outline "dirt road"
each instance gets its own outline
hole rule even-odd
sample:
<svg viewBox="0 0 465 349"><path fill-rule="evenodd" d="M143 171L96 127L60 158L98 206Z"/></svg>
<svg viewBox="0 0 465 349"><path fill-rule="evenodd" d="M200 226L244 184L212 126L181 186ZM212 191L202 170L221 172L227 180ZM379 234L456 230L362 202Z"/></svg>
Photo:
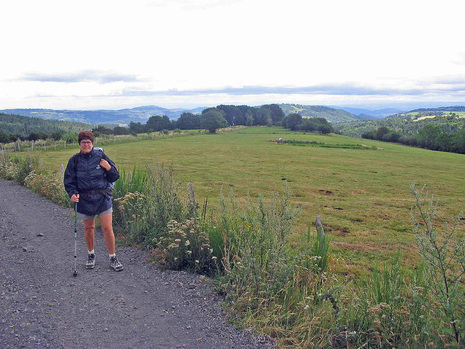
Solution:
<svg viewBox="0 0 465 349"><path fill-rule="evenodd" d="M162 272L153 265L146 263L146 252L130 247L118 247L117 253L125 268L121 273L110 271L107 252L100 231L96 231L96 247L97 263L94 270L86 270L84 266L87 252L83 237L82 222L78 226L78 276L73 278L74 262L74 221L71 210L54 204L13 182L0 180L0 348L209 348L271 348L270 343L262 338L253 337L249 332L238 330L225 323L218 305L219 298L208 283L198 276L181 272Z"/></svg>

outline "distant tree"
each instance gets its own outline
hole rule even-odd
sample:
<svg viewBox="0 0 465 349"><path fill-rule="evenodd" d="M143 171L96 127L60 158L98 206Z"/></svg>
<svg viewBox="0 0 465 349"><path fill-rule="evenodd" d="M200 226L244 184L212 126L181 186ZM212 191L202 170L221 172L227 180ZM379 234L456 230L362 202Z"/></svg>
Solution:
<svg viewBox="0 0 465 349"><path fill-rule="evenodd" d="M442 132L437 138L436 140L437 144L437 148L436 150L448 152L452 151L453 145L453 141L456 135L456 133L446 133Z"/></svg>
<svg viewBox="0 0 465 349"><path fill-rule="evenodd" d="M315 120L314 118L303 118L301 122L297 127L300 130L308 132L312 132L316 131L319 125Z"/></svg>
<svg viewBox="0 0 465 349"><path fill-rule="evenodd" d="M372 139L372 140L376 139L376 135L375 131L366 131L368 132L364 132L361 136L362 138L367 139Z"/></svg>
<svg viewBox="0 0 465 349"><path fill-rule="evenodd" d="M271 119L271 113L269 108L268 108L261 107L257 109L254 116L254 125L267 125L268 119Z"/></svg>
<svg viewBox="0 0 465 349"><path fill-rule="evenodd" d="M463 154L465 154L465 130L461 130L454 135L451 144L452 151Z"/></svg>
<svg viewBox="0 0 465 349"><path fill-rule="evenodd" d="M1 130L0 131L0 143L8 143L10 142L10 138L9 135L8 135Z"/></svg>
<svg viewBox="0 0 465 349"><path fill-rule="evenodd" d="M297 130L299 125L302 123L302 116L299 114L294 113L286 116L283 120L283 126L291 130Z"/></svg>
<svg viewBox="0 0 465 349"><path fill-rule="evenodd" d="M119 126L115 126L113 130L113 133L116 135L126 135L130 133L130 129L127 127Z"/></svg>
<svg viewBox="0 0 465 349"><path fill-rule="evenodd" d="M246 125L250 126L253 125L253 118L254 112L256 108L251 107L246 105L241 105L236 107L241 111L241 118L240 116L238 120L236 116L235 125ZM252 118L252 120L250 123L250 118Z"/></svg>
<svg viewBox="0 0 465 349"><path fill-rule="evenodd" d="M224 116L224 112L222 110L215 107L210 107L208 108L207 108L203 110L202 109L202 114L204 114L210 111L221 111L223 118Z"/></svg>
<svg viewBox="0 0 465 349"><path fill-rule="evenodd" d="M323 134L328 134L334 132L334 129L330 126L332 125L326 124L321 124L317 127L317 131Z"/></svg>
<svg viewBox="0 0 465 349"><path fill-rule="evenodd" d="M108 135L113 134L113 130L109 128L102 125L98 125L98 126L92 129L92 133L97 137L103 134L104 135Z"/></svg>
<svg viewBox="0 0 465 349"><path fill-rule="evenodd" d="M74 132L70 132L63 135L62 138L67 144L77 143L78 139L78 134Z"/></svg>
<svg viewBox="0 0 465 349"><path fill-rule="evenodd" d="M131 121L129 125L129 129L131 133L144 133L145 131L145 127L139 122L133 122Z"/></svg>
<svg viewBox="0 0 465 349"><path fill-rule="evenodd" d="M432 124L428 124L422 128L418 132L417 139L420 146L425 148L434 150L438 150L439 146L439 139L442 133L442 131L440 127Z"/></svg>
<svg viewBox="0 0 465 349"><path fill-rule="evenodd" d="M302 118L301 124L297 125L297 129L309 132L319 132L323 134L328 134L335 131L325 118L317 118L311 117L309 118Z"/></svg>
<svg viewBox="0 0 465 349"><path fill-rule="evenodd" d="M147 132L150 130L155 131L159 131L167 129L168 130L173 128L170 119L166 116L162 116L154 115L156 116L151 116L148 120L145 126L145 131Z"/></svg>
<svg viewBox="0 0 465 349"><path fill-rule="evenodd" d="M399 141L401 138L401 134L393 131L391 131L389 132L383 136L381 140L387 142L395 142L393 143L399 142Z"/></svg>
<svg viewBox="0 0 465 349"><path fill-rule="evenodd" d="M200 127L200 119L199 115L195 115L191 113L183 113L178 119L176 122L176 127L182 130L197 129L201 128Z"/></svg>
<svg viewBox="0 0 465 349"><path fill-rule="evenodd" d="M268 104L270 105L265 105L261 107L269 110L271 119L272 119L273 124L277 125L277 124L281 123L285 115L282 109L276 104Z"/></svg>
<svg viewBox="0 0 465 349"><path fill-rule="evenodd" d="M208 130L211 133L216 133L217 128L222 128L227 126L228 124L226 120L223 115L223 113L221 110L214 108L210 108L210 110L205 113L202 113L201 118L200 116L201 127Z"/></svg>
<svg viewBox="0 0 465 349"><path fill-rule="evenodd" d="M40 139L41 139L41 135L37 132L31 132L27 138L27 140L32 141L36 141Z"/></svg>
<svg viewBox="0 0 465 349"><path fill-rule="evenodd" d="M410 146L417 146L417 139L415 136L411 135L404 135L406 136L402 136L400 140L399 139L400 143Z"/></svg>
<svg viewBox="0 0 465 349"><path fill-rule="evenodd" d="M254 124L254 113L253 109L250 109L246 111L245 116L246 121L245 124L247 126L253 126Z"/></svg>
<svg viewBox="0 0 465 349"><path fill-rule="evenodd" d="M59 141L62 137L62 133L58 132L60 131L56 131L51 134L51 138L55 141Z"/></svg>
<svg viewBox="0 0 465 349"><path fill-rule="evenodd" d="M244 123L242 123L244 119L241 111L237 106L231 105L220 105L216 107L216 108L223 111L224 113L224 117L230 126L238 125L242 124Z"/></svg>
<svg viewBox="0 0 465 349"><path fill-rule="evenodd" d="M380 126L376 132L376 139L379 140L383 140L383 137L391 131L388 127L382 126L381 128Z"/></svg>

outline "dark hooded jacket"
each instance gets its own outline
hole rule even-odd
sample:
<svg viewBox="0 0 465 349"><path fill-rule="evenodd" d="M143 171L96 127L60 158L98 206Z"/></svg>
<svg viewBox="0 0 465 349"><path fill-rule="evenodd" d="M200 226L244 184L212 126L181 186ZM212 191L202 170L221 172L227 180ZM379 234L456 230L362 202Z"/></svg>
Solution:
<svg viewBox="0 0 465 349"><path fill-rule="evenodd" d="M112 191L112 183L119 179L120 175L115 165L102 150L93 148L89 153L85 154L80 152L74 155L69 159L67 167L64 174L64 183L65 189L70 197L74 194L79 194L79 201L77 205L77 211L89 216L97 215L107 210L112 207L111 193ZM107 171L99 165L102 158L106 160L111 165L111 169Z"/></svg>

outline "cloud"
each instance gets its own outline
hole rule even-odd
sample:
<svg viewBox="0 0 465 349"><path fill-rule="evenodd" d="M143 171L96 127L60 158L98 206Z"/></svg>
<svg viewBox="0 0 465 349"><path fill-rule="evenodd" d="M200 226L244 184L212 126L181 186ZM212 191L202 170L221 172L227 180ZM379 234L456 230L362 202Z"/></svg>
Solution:
<svg viewBox="0 0 465 349"><path fill-rule="evenodd" d="M290 95L332 95L355 96L374 96L378 95L382 96L403 95L420 95L425 93L425 90L416 88L412 89L397 89L377 88L366 86L362 86L355 84L322 84L320 85L297 87L271 87L259 86L229 87L214 89L204 89L182 90L173 89L171 90L158 91L144 90L126 89L122 91L122 95L129 96L155 96L159 95L174 96L188 96L216 94L239 95L265 95L269 94Z"/></svg>
<svg viewBox="0 0 465 349"><path fill-rule="evenodd" d="M171 5L171 6L175 5L181 8L188 10L207 10L213 7L218 7L229 6L235 3L238 3L244 0L228 0L227 2L222 0L180 0L169 2L162 0L154 0L147 3L147 7L165 7Z"/></svg>
<svg viewBox="0 0 465 349"><path fill-rule="evenodd" d="M465 76L446 76L438 78L433 78L430 82L433 84L443 85L447 90L463 90L465 86Z"/></svg>
<svg viewBox="0 0 465 349"><path fill-rule="evenodd" d="M97 82L101 84L104 84L116 82L138 82L142 80L135 75L131 75L114 73L105 72L94 70L87 70L73 73L55 74L48 74L33 72L27 73L18 80L26 81L47 82L67 83L86 82Z"/></svg>
<svg viewBox="0 0 465 349"><path fill-rule="evenodd" d="M456 58L452 60L452 63L463 66L464 64L465 66L465 52L459 52L456 54Z"/></svg>

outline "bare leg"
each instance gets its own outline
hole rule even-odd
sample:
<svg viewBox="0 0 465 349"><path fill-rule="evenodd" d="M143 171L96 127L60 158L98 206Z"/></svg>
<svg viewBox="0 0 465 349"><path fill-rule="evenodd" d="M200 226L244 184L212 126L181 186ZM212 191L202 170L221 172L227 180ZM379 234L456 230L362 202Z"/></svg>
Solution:
<svg viewBox="0 0 465 349"><path fill-rule="evenodd" d="M112 226L112 212L105 214L99 216L99 218L102 230L104 236L104 240L109 252L109 254L115 254L115 239Z"/></svg>
<svg viewBox="0 0 465 349"><path fill-rule="evenodd" d="M91 219L83 220L84 226L84 235L88 251L90 251L94 250L94 235L95 223L94 218Z"/></svg>

